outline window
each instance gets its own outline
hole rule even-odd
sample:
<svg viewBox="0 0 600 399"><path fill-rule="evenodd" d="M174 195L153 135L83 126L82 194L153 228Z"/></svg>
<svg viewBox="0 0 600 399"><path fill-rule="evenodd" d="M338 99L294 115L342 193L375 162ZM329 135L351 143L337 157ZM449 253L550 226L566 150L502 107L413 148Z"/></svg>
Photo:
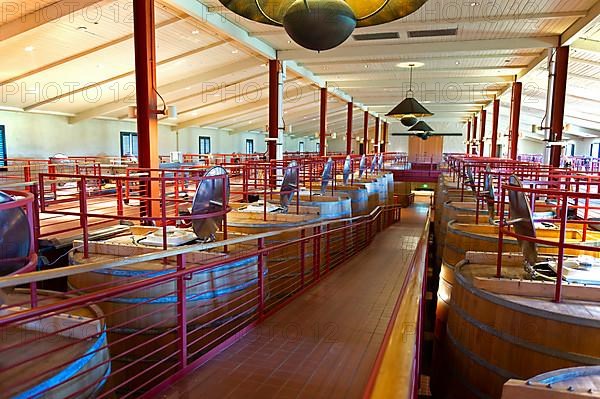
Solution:
<svg viewBox="0 0 600 399"><path fill-rule="evenodd" d="M7 157L6 144L5 127L2 125L0 125L0 166L7 166L5 160Z"/></svg>
<svg viewBox="0 0 600 399"><path fill-rule="evenodd" d="M302 140L300 143L299 141L299 147L298 149L299 153L303 153L305 152L305 148L304 143Z"/></svg>
<svg viewBox="0 0 600 399"><path fill-rule="evenodd" d="M595 143L591 144L590 156L596 158L600 158L600 143Z"/></svg>
<svg viewBox="0 0 600 399"><path fill-rule="evenodd" d="M254 140L252 139L246 139L246 154L253 154L254 152Z"/></svg>
<svg viewBox="0 0 600 399"><path fill-rule="evenodd" d="M120 135L121 157L124 157L128 155L132 155L136 157L138 156L138 134L133 132L121 132Z"/></svg>
<svg viewBox="0 0 600 399"><path fill-rule="evenodd" d="M199 154L210 154L211 152L211 142L210 137L203 136L199 136Z"/></svg>
<svg viewBox="0 0 600 399"><path fill-rule="evenodd" d="M566 145L565 154L567 156L574 156L575 148L575 144L571 143Z"/></svg>
<svg viewBox="0 0 600 399"><path fill-rule="evenodd" d="M317 142L316 145L316 152L319 153L320 153L320 143Z"/></svg>

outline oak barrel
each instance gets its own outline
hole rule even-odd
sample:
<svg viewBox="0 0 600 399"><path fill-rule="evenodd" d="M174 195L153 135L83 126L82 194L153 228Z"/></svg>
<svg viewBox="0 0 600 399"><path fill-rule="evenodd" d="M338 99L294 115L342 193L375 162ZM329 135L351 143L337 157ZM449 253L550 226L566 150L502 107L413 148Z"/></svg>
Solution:
<svg viewBox="0 0 600 399"><path fill-rule="evenodd" d="M47 399L61 399L67 397L82 398L93 398L100 392L105 384L106 378L111 371L111 365L104 320L102 311L98 306L89 305L51 318L44 318L38 324L41 330L34 326L29 327L29 323L16 327L7 327L0 336L0 346L5 348L13 346L17 347L2 352L2 367L5 369L0 380L0 391L3 397L22 399L31 397ZM45 305L67 299L66 295L56 292L37 290L39 303ZM95 320L84 325L73 328L66 329L60 321L54 321L55 317L80 317ZM29 290L18 289L6 296L8 305L26 303L30 298ZM35 339L56 329L65 331L61 333L48 337L42 341ZM12 390L18 382L23 382L18 392ZM22 341L33 341L24 346L16 346ZM34 361L27 361L37 356L41 356Z"/></svg>

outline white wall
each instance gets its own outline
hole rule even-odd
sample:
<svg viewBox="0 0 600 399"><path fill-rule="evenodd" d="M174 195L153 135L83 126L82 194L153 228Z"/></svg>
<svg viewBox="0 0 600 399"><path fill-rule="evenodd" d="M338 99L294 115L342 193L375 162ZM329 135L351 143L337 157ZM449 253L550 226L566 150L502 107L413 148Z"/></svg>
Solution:
<svg viewBox="0 0 600 399"><path fill-rule="evenodd" d="M69 124L66 116L6 111L0 111L0 124L5 126L7 145L7 157L12 158L26 157L33 158L47 158L57 153L64 153L71 156L120 156L120 131L133 132L137 131L135 122L98 119L92 119L75 124ZM185 153L199 153L198 136L210 136L212 152L217 153L245 152L246 139L254 139L255 152L264 153L266 149L265 135L259 133L249 132L232 135L228 131L194 128L183 129L177 133L171 130L170 126L159 125L159 153L164 156L177 149L177 141L179 141L179 150ZM296 142L294 149L296 151L298 147ZM309 141L305 139L308 149Z"/></svg>
<svg viewBox="0 0 600 399"><path fill-rule="evenodd" d="M9 158L15 157L46 158L57 153L65 153L72 156L94 156L98 155L115 156L120 156L120 131L136 132L136 124L132 122L94 119L85 121L72 125L68 123L68 117L51 115L5 111L0 111L0 125L5 125L7 144L7 154ZM167 154L176 149L176 136L168 126L159 126L159 148L162 154Z"/></svg>
<svg viewBox="0 0 600 399"><path fill-rule="evenodd" d="M460 152L464 152L466 148L463 142L466 138L464 137L465 127L464 123L452 123L436 121L428 121L424 119L434 130L435 132L444 133L463 133L463 136L445 136L444 138L443 153ZM394 133L408 133L408 129L399 123L392 123L390 126L390 145L389 151L396 152L408 152L409 140L409 136L393 136Z"/></svg>

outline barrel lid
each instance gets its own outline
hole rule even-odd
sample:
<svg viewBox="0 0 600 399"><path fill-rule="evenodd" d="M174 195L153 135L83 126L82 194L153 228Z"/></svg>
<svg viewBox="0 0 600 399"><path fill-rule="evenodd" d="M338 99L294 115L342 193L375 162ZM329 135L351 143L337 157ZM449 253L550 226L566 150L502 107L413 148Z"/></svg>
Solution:
<svg viewBox="0 0 600 399"><path fill-rule="evenodd" d="M376 153L371 160L370 171L371 173L375 173L374 172L378 164L377 157Z"/></svg>
<svg viewBox="0 0 600 399"><path fill-rule="evenodd" d="M563 369L545 373L528 380L528 384L543 384L554 390L568 390L575 393L591 393L598 394L597 387L600 386L600 366L591 366L589 367L579 367Z"/></svg>
<svg viewBox="0 0 600 399"><path fill-rule="evenodd" d="M193 200L191 212L192 216L205 215L221 212L227 208L229 200L230 190L230 185L228 173L222 166L215 166L208 169L204 176L206 177L225 176L225 178L205 179L200 182L197 189ZM194 232L199 238L205 241L210 241L214 240L214 235L221 225L223 220L224 215L218 215L205 218L193 220L192 224Z"/></svg>
<svg viewBox="0 0 600 399"><path fill-rule="evenodd" d="M0 211L0 275L7 275L15 272L28 264L29 260L29 255L31 244L31 238L28 219L24 211L21 207L17 207ZM12 197L4 192L0 191L0 204L6 203L15 201Z"/></svg>
<svg viewBox="0 0 600 399"><path fill-rule="evenodd" d="M351 172L352 160L350 155L348 155L345 160L343 170L343 177L344 185L348 185L349 179Z"/></svg>
<svg viewBox="0 0 600 399"><path fill-rule="evenodd" d="M472 168L469 166L467 166L466 169L466 178L465 182L472 191L476 191L475 185L475 181Z"/></svg>
<svg viewBox="0 0 600 399"><path fill-rule="evenodd" d="M365 154L363 154L360 161L359 168L359 178L363 178L362 177L367 168L367 158Z"/></svg>
<svg viewBox="0 0 600 399"><path fill-rule="evenodd" d="M518 191L510 190L508 194L509 198L510 215L512 219L511 224L518 235L536 238L536 233L530 203L525 193ZM517 239L522 250L525 260L531 265L537 264L537 248L535 243L521 239ZM509 176L509 185L516 187L523 187L522 183L516 175Z"/></svg>
<svg viewBox="0 0 600 399"><path fill-rule="evenodd" d="M284 175L280 191L280 204L282 209L285 214L293 198L294 194L298 187L298 165L296 161L291 161L285 169Z"/></svg>
<svg viewBox="0 0 600 399"><path fill-rule="evenodd" d="M489 164L486 165L486 170L484 184L484 192L486 193L489 219L490 223L493 223L495 218L495 188L493 182L492 170Z"/></svg>

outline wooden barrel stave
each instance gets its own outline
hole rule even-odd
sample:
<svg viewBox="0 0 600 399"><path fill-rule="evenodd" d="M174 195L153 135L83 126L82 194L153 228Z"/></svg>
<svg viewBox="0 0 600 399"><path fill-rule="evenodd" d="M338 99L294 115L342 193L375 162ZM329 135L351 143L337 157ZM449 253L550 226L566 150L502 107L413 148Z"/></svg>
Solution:
<svg viewBox="0 0 600 399"><path fill-rule="evenodd" d="M447 353L454 370L459 374L458 378L446 382L455 386L455 380L463 381L476 392L481 392L487 397L500 399L502 392L502 385L510 378L526 379L542 372L578 365L600 364L600 343L597 339L600 328L598 319L584 319L574 316L567 316L571 312L556 310L545 310L518 302L474 288L469 282L469 276L463 271L469 269L469 275L493 275L495 265L460 265L456 280L456 285L453 291L447 328L448 332ZM512 273L517 276L523 273L521 267L514 267ZM581 305L566 303L564 308Z"/></svg>
<svg viewBox="0 0 600 399"><path fill-rule="evenodd" d="M177 334L174 330L178 324L176 282L170 281L102 302L98 306L104 311L109 329L108 338L112 355L116 358L113 364L114 373L110 379L110 386L114 388L135 375L135 371L146 370L138 364L146 364L146 368L177 352ZM196 334L188 334L188 342L209 333L214 337L208 336L187 348L190 353L210 343L217 337L224 337L235 332L224 329L212 332L226 322L231 329L233 322L254 313L258 306L258 300L256 296L258 265L256 256L247 259L235 260L222 266L193 274L191 280L186 281L187 291L186 316L188 320L188 330L200 329ZM158 261L70 276L69 284L72 288L81 292L93 292L99 285L104 289L147 278L172 273L177 269L173 264L167 266ZM71 255L71 264L81 264L88 261L111 260L114 255L93 254L90 260L85 260L80 252ZM137 377L139 384L129 382L123 390L128 391L141 387L143 380L155 374L149 371ZM188 254L188 267L200 262L206 254ZM164 367L168 368L176 364L176 360L165 361ZM214 258L223 256L220 254L212 254ZM268 277L268 267L263 273Z"/></svg>
<svg viewBox="0 0 600 399"><path fill-rule="evenodd" d="M36 341L26 347L3 353L3 367L9 367L0 383L0 391L7 393L11 383L22 380L31 373L31 385L12 398L23 398L34 397L46 399L60 399L73 395L77 398L90 398L95 397L105 384L105 378L111 371L110 355L107 346L107 332L102 332L98 336L82 341L60 336L55 336L43 342ZM19 328L14 328L12 334L9 328L0 338L1 346L11 346L17 344L19 340L34 340L41 332ZM104 331L105 325L101 309L93 304L86 307L72 310L69 314L100 320L100 331ZM44 304L54 303L67 298L64 294L49 291L37 290L39 301ZM6 297L9 303L24 303L29 299L29 290L17 289ZM18 366L10 367L9 361L22 362L37 355L42 355L44 360L38 363L24 363ZM34 378L35 374L62 365L60 369L42 377ZM78 360L64 366L65 360L71 358ZM43 390L56 386L43 394ZM83 334L93 335L84 329ZM7 386L3 387L6 382Z"/></svg>

